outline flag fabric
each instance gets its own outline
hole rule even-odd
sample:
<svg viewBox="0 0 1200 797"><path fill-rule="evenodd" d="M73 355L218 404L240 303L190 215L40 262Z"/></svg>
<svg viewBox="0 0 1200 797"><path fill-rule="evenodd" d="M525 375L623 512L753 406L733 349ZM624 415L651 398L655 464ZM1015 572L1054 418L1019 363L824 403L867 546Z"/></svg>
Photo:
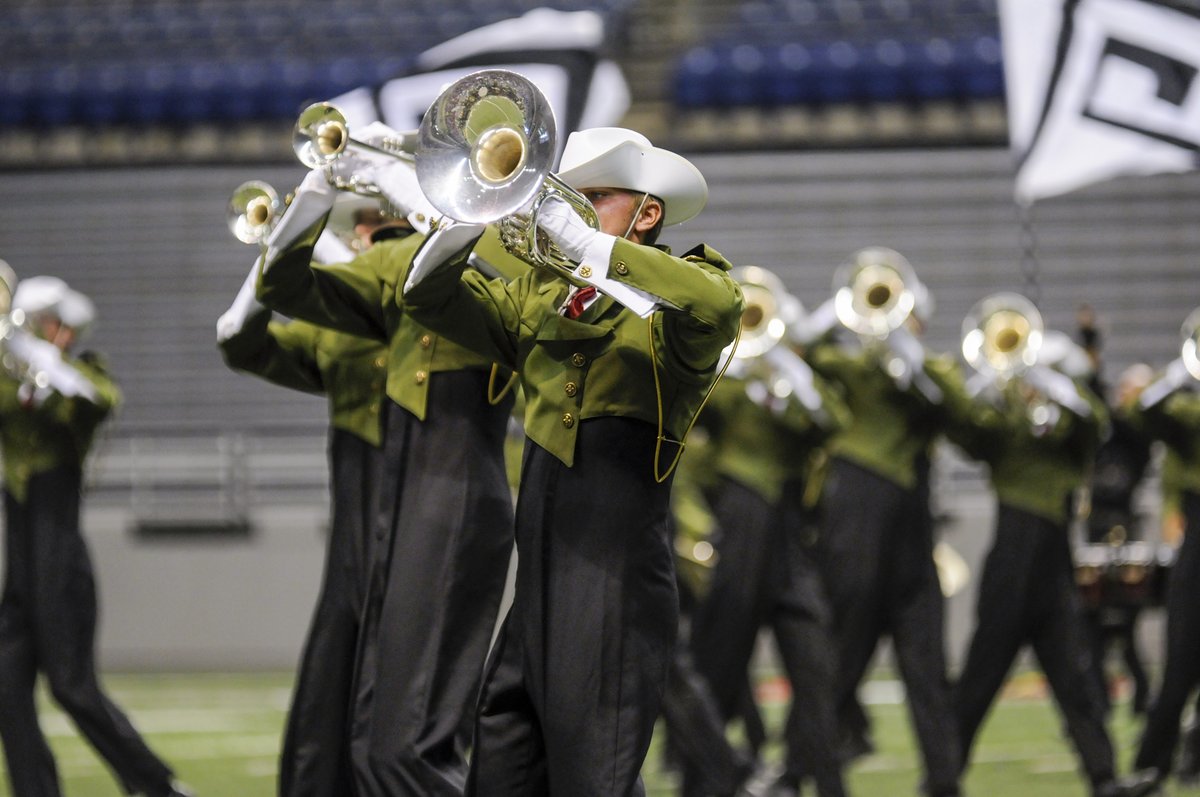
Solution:
<svg viewBox="0 0 1200 797"><path fill-rule="evenodd" d="M1024 205L1115 177L1189 171L1200 168L1200 4L1185 0L1002 0L999 4L1007 93L1010 140L1017 162L1015 200Z"/></svg>
<svg viewBox="0 0 1200 797"><path fill-rule="evenodd" d="M425 111L445 87L467 74L482 69L508 69L522 74L540 88L554 112L560 153L568 133L581 128L616 125L630 106L630 91L619 66L605 55L607 41L604 18L594 11L568 12L539 7L519 16L475 29L427 50L416 57L413 71L377 86L360 87L330 100L345 112L351 130L379 120L400 131L417 129Z"/></svg>

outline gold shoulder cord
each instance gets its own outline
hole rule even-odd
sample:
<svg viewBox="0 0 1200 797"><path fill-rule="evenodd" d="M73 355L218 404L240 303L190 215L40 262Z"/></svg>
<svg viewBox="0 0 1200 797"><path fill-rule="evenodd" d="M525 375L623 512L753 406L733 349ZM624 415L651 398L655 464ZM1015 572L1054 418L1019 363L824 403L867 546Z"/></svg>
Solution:
<svg viewBox="0 0 1200 797"><path fill-rule="evenodd" d="M501 390L499 394L494 394L494 384L499 367L497 363L492 363L488 384L487 393L487 399L490 405L496 405L504 398L514 385L518 377L518 373L515 369L511 376Z"/></svg>
<svg viewBox="0 0 1200 797"><path fill-rule="evenodd" d="M731 352L707 390L700 405L690 420L679 441L668 440L663 433L663 406L660 380L656 365L657 357L653 337L653 324L654 314L652 313L648 320L649 345L652 357L651 364L655 382L657 413L657 435L653 467L654 476L657 483L663 483L675 469L684 451L686 438L710 397L717 384L724 375L733 358L732 353L736 350L742 331L742 326L740 321ZM678 444L678 450L665 473L660 474L659 469L661 446L664 440Z"/></svg>

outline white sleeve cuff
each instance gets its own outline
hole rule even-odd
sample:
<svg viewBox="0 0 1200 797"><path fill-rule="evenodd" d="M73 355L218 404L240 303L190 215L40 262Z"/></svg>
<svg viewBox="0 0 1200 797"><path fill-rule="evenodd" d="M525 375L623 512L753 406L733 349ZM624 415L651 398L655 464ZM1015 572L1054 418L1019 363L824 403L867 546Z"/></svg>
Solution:
<svg viewBox="0 0 1200 797"><path fill-rule="evenodd" d="M318 238L314 247L313 260L318 263L325 264L335 264L349 262L355 258L355 252L331 230L327 227Z"/></svg>
<svg viewBox="0 0 1200 797"><path fill-rule="evenodd" d="M319 189L300 189L267 240L267 254L264 270L270 267L280 254L288 249L318 221L330 211L338 194L331 186L328 191Z"/></svg>
<svg viewBox="0 0 1200 797"><path fill-rule="evenodd" d="M660 298L627 284L608 278L608 271L613 249L618 239L614 236L598 232L589 244L582 260L573 272L577 278L594 286L601 292L609 296L639 316L645 318L652 314L656 308L664 303Z"/></svg>
<svg viewBox="0 0 1200 797"><path fill-rule="evenodd" d="M406 293L446 263L455 255L480 238L486 229L484 225L444 221L441 225L427 238L413 259L404 288Z"/></svg>
<svg viewBox="0 0 1200 797"><path fill-rule="evenodd" d="M217 320L217 342L224 342L241 331L250 314L264 307L256 300L256 289L258 273L258 261L256 260L229 309Z"/></svg>

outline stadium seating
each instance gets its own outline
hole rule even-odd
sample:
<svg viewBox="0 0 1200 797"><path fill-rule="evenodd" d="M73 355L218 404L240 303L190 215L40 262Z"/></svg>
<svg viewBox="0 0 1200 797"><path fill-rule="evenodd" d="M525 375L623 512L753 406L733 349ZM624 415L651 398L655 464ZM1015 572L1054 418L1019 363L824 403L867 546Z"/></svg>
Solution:
<svg viewBox="0 0 1200 797"><path fill-rule="evenodd" d="M918 3L907 0L745 0L734 9L718 37L690 48L676 62L673 84L675 105L683 109L796 106L817 107L844 104L963 102L1002 98L1003 80L995 0L928 0Z"/></svg>
<svg viewBox="0 0 1200 797"><path fill-rule="evenodd" d="M0 127L50 128L69 125L100 126L118 124L188 127L204 122L291 119L306 102L402 74L418 52L468 30L545 5L537 0L355 0L333 3L316 0L264 0L252 4L223 0L122 0L101 5L87 0L9 0L0 30ZM549 4L563 10L594 9L605 13L618 11L629 0L568 0Z"/></svg>

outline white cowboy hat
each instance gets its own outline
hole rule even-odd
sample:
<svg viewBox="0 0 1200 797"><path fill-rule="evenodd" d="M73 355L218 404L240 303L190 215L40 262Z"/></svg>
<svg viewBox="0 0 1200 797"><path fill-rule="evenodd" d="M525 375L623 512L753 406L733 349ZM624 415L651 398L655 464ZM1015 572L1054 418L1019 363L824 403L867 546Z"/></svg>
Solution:
<svg viewBox="0 0 1200 797"><path fill-rule="evenodd" d="M706 181L698 169L687 159L673 152L652 146L646 137L632 130L613 127L598 127L571 133L564 148L557 177L576 190L607 187L649 193L665 203L664 226L681 223L695 217L704 207L709 192Z"/></svg>
<svg viewBox="0 0 1200 797"><path fill-rule="evenodd" d="M84 337L90 329L96 317L94 304L87 296L73 289L68 288L58 304L57 313L62 324L73 329L78 339Z"/></svg>
<svg viewBox="0 0 1200 797"><path fill-rule="evenodd" d="M51 276L33 276L19 281L12 300L12 309L23 311L27 317L49 312L57 316L59 304L69 290L67 284L61 279Z"/></svg>

